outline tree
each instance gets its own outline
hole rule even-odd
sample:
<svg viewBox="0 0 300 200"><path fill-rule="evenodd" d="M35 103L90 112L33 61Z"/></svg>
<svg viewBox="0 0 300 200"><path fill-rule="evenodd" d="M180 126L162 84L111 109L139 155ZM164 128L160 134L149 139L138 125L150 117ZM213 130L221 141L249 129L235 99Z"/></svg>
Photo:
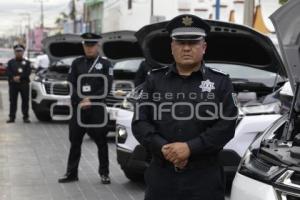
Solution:
<svg viewBox="0 0 300 200"><path fill-rule="evenodd" d="M65 12L61 12L59 15L59 17L57 17L55 23L56 25L60 25L60 23L65 22L63 21L67 20L68 16Z"/></svg>
<svg viewBox="0 0 300 200"><path fill-rule="evenodd" d="M286 3L288 0L279 0L279 3L282 4Z"/></svg>
<svg viewBox="0 0 300 200"><path fill-rule="evenodd" d="M58 34L60 34L63 30L63 23L68 19L68 15L64 12L61 12L57 18L56 17L55 23L58 29L57 35Z"/></svg>

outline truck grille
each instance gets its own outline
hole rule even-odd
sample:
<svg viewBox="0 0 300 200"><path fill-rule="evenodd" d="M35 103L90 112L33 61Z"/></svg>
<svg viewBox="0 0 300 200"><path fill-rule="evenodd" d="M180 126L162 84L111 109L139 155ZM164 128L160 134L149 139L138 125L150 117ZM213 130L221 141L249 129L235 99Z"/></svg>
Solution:
<svg viewBox="0 0 300 200"><path fill-rule="evenodd" d="M117 91L121 91L127 94L133 90L132 86L129 82L131 81L117 81L113 83L115 84L114 85L112 89L107 96L105 101L106 101L107 106L112 107L120 107L118 106L113 106L117 103L122 103L123 99L127 96L126 95L122 96L117 96L115 92Z"/></svg>
<svg viewBox="0 0 300 200"><path fill-rule="evenodd" d="M70 95L70 89L68 84L64 83L44 83L45 90L47 94L58 95L60 95L65 96ZM52 92L51 89L53 90ZM52 86L52 88L50 87Z"/></svg>
<svg viewBox="0 0 300 200"><path fill-rule="evenodd" d="M120 107L121 104L126 96L120 96L116 97L113 93L115 92L113 91L111 91L107 96L105 100L107 106L110 107ZM129 91L125 91L123 90L121 91L127 92ZM119 105L116 105L117 104Z"/></svg>

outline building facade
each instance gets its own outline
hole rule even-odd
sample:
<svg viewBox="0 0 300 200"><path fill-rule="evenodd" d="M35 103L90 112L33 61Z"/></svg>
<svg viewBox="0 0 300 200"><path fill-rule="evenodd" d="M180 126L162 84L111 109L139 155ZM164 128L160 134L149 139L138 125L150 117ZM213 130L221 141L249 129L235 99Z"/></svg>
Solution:
<svg viewBox="0 0 300 200"><path fill-rule="evenodd" d="M102 32L106 32L120 30L137 30L147 24L160 21L168 20L180 14L188 13L193 14L205 19L217 19L216 12L216 0L104 0L103 11ZM219 16L218 20L231 22L240 24L244 24L245 12L245 6L248 0L220 0L219 12ZM255 27L264 27L262 31L266 30L273 32L274 30L268 18L269 14L275 11L280 5L278 0L253 0L254 4L253 13L251 13L251 17L261 17L261 19L252 19L256 24L255 20L262 24Z"/></svg>

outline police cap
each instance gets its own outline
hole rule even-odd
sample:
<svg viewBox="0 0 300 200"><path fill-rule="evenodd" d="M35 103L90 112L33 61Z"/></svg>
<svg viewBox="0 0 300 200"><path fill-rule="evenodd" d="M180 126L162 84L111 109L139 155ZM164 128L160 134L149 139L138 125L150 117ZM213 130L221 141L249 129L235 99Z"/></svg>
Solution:
<svg viewBox="0 0 300 200"><path fill-rule="evenodd" d="M93 45L97 44L102 37L99 35L92 33L86 32L88 33L83 33L81 36L83 40L82 39L82 44L87 45Z"/></svg>
<svg viewBox="0 0 300 200"><path fill-rule="evenodd" d="M20 44L17 44L13 46L14 51L24 51L25 49L24 45Z"/></svg>
<svg viewBox="0 0 300 200"><path fill-rule="evenodd" d="M193 15L188 14L184 14L176 17L171 20L166 26L166 28L173 40L200 40L207 36L207 35L210 31L210 27L205 21L198 17Z"/></svg>

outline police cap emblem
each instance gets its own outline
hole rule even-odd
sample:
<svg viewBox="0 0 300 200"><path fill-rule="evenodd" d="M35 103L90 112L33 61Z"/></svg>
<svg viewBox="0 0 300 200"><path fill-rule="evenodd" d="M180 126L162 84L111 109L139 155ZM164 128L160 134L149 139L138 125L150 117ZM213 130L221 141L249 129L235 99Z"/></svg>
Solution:
<svg viewBox="0 0 300 200"><path fill-rule="evenodd" d="M182 18L182 24L184 24L186 26L191 26L193 23L193 21L191 17L187 16L186 16Z"/></svg>

